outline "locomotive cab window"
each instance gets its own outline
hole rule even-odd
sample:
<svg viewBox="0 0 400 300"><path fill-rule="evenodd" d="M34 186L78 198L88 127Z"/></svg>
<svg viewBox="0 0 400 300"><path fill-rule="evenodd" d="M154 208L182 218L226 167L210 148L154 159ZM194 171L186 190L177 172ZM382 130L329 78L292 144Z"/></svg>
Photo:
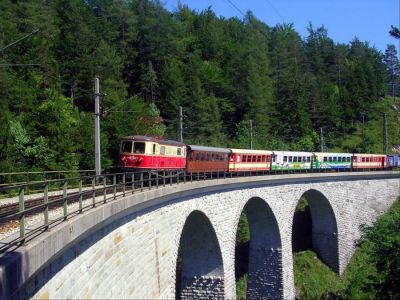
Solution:
<svg viewBox="0 0 400 300"><path fill-rule="evenodd" d="M307 157L307 162L311 162L311 157Z"/></svg>
<svg viewBox="0 0 400 300"><path fill-rule="evenodd" d="M165 155L165 146L160 146L160 155Z"/></svg>
<svg viewBox="0 0 400 300"><path fill-rule="evenodd" d="M131 153L132 151L132 142L130 141L123 141L122 144L121 148L121 152L127 152Z"/></svg>
<svg viewBox="0 0 400 300"><path fill-rule="evenodd" d="M153 154L156 154L156 144L153 144Z"/></svg>
<svg viewBox="0 0 400 300"><path fill-rule="evenodd" d="M178 156L182 155L182 153L181 148L177 148L177 154Z"/></svg>
<svg viewBox="0 0 400 300"><path fill-rule="evenodd" d="M285 162L289 161L287 159L287 156L284 156L283 161Z"/></svg>
<svg viewBox="0 0 400 300"><path fill-rule="evenodd" d="M327 162L328 160L327 156L326 158L325 156L323 159L324 162Z"/></svg>
<svg viewBox="0 0 400 300"><path fill-rule="evenodd" d="M293 161L293 157L291 156L289 156L289 162L292 162Z"/></svg>
<svg viewBox="0 0 400 300"><path fill-rule="evenodd" d="M135 142L134 145L134 153L143 154L145 153L145 143L143 142Z"/></svg>

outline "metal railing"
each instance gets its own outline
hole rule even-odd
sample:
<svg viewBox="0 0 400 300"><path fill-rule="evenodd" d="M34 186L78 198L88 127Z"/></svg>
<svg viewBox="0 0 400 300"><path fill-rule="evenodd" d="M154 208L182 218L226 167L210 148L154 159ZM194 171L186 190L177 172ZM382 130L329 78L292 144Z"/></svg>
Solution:
<svg viewBox="0 0 400 300"><path fill-rule="evenodd" d="M65 221L69 218L74 215L80 214L84 211L106 203L119 197L125 197L129 192L131 194L148 189L163 187L169 185L186 183L188 181L197 181L238 176L248 176L256 172L240 172L233 175L226 172L203 173L169 172L163 172L117 173L98 176L85 176L61 179L48 180L40 182L34 182L3 186L0 187L0 195L17 194L17 201L14 205L14 209L1 212L7 206L0 206L0 224L8 222L11 220L17 220L19 224L19 237L0 246L0 252L14 245L22 244L32 237L44 231L48 230L55 224ZM43 223L28 230L26 222L27 217L32 215L43 214ZM51 220L49 211L56 207L61 209L62 213ZM30 198L32 199L27 199L26 194L27 190L41 191ZM56 190L60 192L56 195L51 195L50 190ZM77 208L71 208L69 205L77 202ZM265 174L263 171L256 174ZM74 190L69 188L74 186Z"/></svg>
<svg viewBox="0 0 400 300"><path fill-rule="evenodd" d="M0 173L0 186L10 185L15 184L22 183L26 183L49 180L70 178L78 176L88 176L95 173L95 170L75 170L71 171L43 171L21 172L16 172Z"/></svg>

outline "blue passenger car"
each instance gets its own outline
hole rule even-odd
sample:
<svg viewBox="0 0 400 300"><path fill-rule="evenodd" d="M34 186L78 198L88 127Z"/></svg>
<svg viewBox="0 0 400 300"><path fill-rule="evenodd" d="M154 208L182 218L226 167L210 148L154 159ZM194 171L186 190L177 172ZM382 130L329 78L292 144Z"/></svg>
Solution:
<svg viewBox="0 0 400 300"><path fill-rule="evenodd" d="M388 157L388 167L391 168L399 168L400 166L400 154L392 154L394 155L390 155L386 156Z"/></svg>

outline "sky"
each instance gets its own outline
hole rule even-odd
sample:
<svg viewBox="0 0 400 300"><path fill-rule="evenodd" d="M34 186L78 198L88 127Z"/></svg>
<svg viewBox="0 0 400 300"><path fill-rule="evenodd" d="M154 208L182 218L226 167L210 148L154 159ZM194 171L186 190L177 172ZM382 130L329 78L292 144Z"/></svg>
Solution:
<svg viewBox="0 0 400 300"><path fill-rule="evenodd" d="M394 44L398 50L400 42L389 35L390 25L400 27L400 0L180 0L182 4L186 4L192 9L199 11L206 9L210 6L217 16L222 16L226 18L233 17L243 18L242 13L246 13L249 9L260 20L272 27L280 23L293 23L295 29L303 38L308 35L307 28L310 21L315 29L322 25L327 29L329 37L333 39L336 43L350 43L356 37L363 42L368 41L370 46L374 46L384 53L388 44ZM165 0L162 1L167 9L172 11L178 8L178 0Z"/></svg>

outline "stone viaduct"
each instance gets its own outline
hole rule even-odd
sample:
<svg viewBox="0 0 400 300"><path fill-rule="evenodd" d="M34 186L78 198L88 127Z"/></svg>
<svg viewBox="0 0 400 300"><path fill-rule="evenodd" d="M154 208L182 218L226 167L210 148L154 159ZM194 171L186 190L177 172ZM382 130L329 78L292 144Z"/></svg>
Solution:
<svg viewBox="0 0 400 300"><path fill-rule="evenodd" d="M400 194L400 173L390 172L367 173L298 174L232 178L172 185L133 194L97 207L60 224L24 245L0 256L0 299L24 299L28 298L43 299L167 299L175 298L178 285L181 298L235 298L235 243L240 214L246 212L249 223L251 237L250 241L248 287L247 294L249 298L293 299L295 295L294 286L292 248L292 226L295 209L301 196L307 197L312 217L312 242L320 258L335 271L342 275L355 250L355 243L360 237L359 225L369 224L388 209ZM180 262L177 270L178 256Z"/></svg>

